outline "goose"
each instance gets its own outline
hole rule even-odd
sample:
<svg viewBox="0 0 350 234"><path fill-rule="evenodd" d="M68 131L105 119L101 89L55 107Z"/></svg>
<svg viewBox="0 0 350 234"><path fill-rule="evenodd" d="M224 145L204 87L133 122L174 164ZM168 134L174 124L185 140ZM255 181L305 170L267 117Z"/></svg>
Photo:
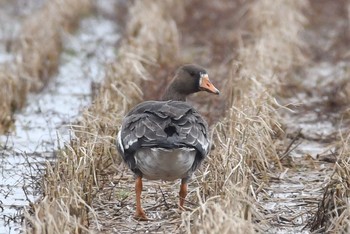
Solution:
<svg viewBox="0 0 350 234"><path fill-rule="evenodd" d="M117 149L123 160L135 175L136 210L134 218L141 221L149 221L141 205L142 179L170 181L181 179L179 195L179 208L184 210L184 204L187 193L187 184L193 173L197 169L208 154L211 145L208 132L208 124L192 105L186 102L187 96L200 91L205 91L214 94L220 94L219 90L212 84L205 69L198 65L188 64L178 68L173 79L165 91L161 101L146 101L137 105L126 114L122 121L121 127L117 136Z"/></svg>

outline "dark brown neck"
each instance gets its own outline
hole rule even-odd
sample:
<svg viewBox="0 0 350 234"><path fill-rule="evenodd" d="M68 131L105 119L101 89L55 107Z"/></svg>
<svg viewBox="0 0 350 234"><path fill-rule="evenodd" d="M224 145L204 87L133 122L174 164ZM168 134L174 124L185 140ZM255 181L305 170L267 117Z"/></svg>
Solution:
<svg viewBox="0 0 350 234"><path fill-rule="evenodd" d="M169 100L180 101L186 101L187 94L181 93L180 93L170 85L167 89L162 97L162 100L165 101Z"/></svg>

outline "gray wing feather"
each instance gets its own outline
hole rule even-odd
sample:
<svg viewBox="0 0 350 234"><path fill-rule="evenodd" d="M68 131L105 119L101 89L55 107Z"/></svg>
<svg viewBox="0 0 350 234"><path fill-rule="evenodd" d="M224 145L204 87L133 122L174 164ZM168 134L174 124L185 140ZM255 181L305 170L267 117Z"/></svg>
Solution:
<svg viewBox="0 0 350 234"><path fill-rule="evenodd" d="M143 147L162 147L166 148L191 147L197 149L198 160L197 165L201 162L208 153L210 144L208 137L208 127L206 122L194 108L185 102L173 101L148 101L140 104L130 111L124 119L122 125L122 130L120 139L124 147L124 152L120 151L125 161L129 160L128 165L133 164L133 154L139 149ZM169 132L165 131L168 127Z"/></svg>
<svg viewBox="0 0 350 234"><path fill-rule="evenodd" d="M140 121L139 121L137 126L135 128L134 133L135 131L135 136L136 138L140 138L144 136L146 132L146 126L140 123Z"/></svg>

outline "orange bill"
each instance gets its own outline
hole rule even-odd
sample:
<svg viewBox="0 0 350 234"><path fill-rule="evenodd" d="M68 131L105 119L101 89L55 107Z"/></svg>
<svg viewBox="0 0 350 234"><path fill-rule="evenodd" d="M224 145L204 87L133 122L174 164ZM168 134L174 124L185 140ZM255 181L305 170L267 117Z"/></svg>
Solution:
<svg viewBox="0 0 350 234"><path fill-rule="evenodd" d="M202 75L200 79L200 83L199 85L201 90L206 91L210 93L217 94L217 95L220 94L220 91L213 85L209 79L208 75L207 74L203 74L205 75Z"/></svg>

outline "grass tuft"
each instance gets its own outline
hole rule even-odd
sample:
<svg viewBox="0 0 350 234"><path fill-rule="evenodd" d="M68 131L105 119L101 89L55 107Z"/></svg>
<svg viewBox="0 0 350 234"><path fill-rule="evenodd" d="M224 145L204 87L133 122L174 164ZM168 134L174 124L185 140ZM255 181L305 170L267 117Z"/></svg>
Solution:
<svg viewBox="0 0 350 234"><path fill-rule="evenodd" d="M350 164L349 145L350 135L346 139L342 139L342 146L338 154L338 159L335 165L333 174L330 180L325 187L323 197L318 206L317 212L315 213L306 226L308 228L313 232L318 233L348 233L350 230L350 203L349 199L350 195Z"/></svg>

